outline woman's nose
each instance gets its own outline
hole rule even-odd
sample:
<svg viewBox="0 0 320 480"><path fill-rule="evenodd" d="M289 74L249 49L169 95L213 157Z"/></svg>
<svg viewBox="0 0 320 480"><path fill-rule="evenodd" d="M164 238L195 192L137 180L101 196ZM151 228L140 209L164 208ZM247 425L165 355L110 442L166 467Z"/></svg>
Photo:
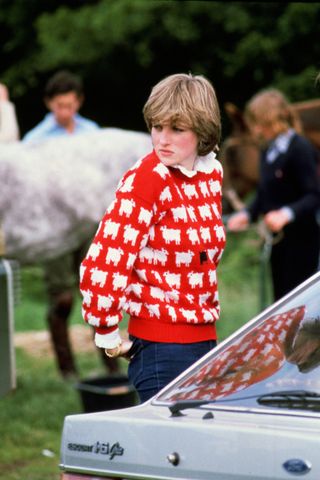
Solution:
<svg viewBox="0 0 320 480"><path fill-rule="evenodd" d="M167 143L169 143L170 137L168 130L164 129L163 129L160 134L160 142L164 144Z"/></svg>

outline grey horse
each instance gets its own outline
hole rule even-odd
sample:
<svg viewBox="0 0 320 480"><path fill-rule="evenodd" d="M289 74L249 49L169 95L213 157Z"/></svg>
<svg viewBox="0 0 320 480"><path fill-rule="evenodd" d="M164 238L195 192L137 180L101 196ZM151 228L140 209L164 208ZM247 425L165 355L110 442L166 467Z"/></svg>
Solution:
<svg viewBox="0 0 320 480"><path fill-rule="evenodd" d="M6 256L17 259L22 265L52 258L78 247L92 233L112 199L117 185L123 173L151 149L151 140L147 133L111 128L105 128L82 135L51 139L35 145L27 145L20 142L0 145L0 219L5 242Z"/></svg>

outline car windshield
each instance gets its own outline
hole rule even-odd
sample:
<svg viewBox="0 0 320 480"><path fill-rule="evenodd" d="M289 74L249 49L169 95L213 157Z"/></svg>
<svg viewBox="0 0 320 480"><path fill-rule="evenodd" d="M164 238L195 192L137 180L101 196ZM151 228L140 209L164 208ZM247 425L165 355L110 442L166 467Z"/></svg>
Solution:
<svg viewBox="0 0 320 480"><path fill-rule="evenodd" d="M317 274L274 305L270 307L230 337L191 367L176 381L163 390L155 399L155 403L170 404L184 401L190 404L190 400L194 401L194 405L213 402L217 404L252 406L260 406L302 408L309 403L305 401L312 396L315 410L320 410L320 276Z"/></svg>

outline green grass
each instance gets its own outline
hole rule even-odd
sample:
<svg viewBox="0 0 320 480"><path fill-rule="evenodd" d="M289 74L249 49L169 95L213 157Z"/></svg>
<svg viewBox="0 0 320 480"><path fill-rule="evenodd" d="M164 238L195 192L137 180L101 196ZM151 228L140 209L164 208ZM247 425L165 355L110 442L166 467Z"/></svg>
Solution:
<svg viewBox="0 0 320 480"><path fill-rule="evenodd" d="M0 429L1 435L0 458L0 480L59 480L59 453L64 416L82 411L79 395L74 386L61 380L56 370L54 360L49 356L40 360L30 356L20 349L16 349L17 379L17 389L0 400ZM222 312L218 325L218 332L220 341L229 335L259 312L261 308L260 263L258 239L254 232L238 235L229 235L226 250L219 266L218 277ZM38 266L22 268L22 287L20 304L15 308L15 331L20 332L45 329L46 298L42 278L42 271ZM82 378L102 368L100 358L91 354L77 353L77 361ZM78 296L72 315L71 323L83 324L81 317L80 297ZM268 300L270 297L270 286L267 280ZM46 450L52 452L53 456L45 456ZM123 361L122 365L125 370L127 362Z"/></svg>
<svg viewBox="0 0 320 480"><path fill-rule="evenodd" d="M16 350L17 373L17 389L0 400L0 428L1 432L0 463L0 480L59 480L59 452L63 420L66 415L83 412L79 392L74 388L74 384L62 381L53 365L52 359L44 359L40 361L25 354L20 348ZM96 368L97 360L89 354L81 354L78 359L81 371L85 374ZM46 456L47 451L52 456Z"/></svg>
<svg viewBox="0 0 320 480"><path fill-rule="evenodd" d="M249 232L228 236L227 246L218 269L218 274L219 292L221 307L221 315L217 325L219 339L222 340L232 333L257 314L272 302L269 269L264 266L262 270L261 255L261 242L254 230L249 231Z"/></svg>
<svg viewBox="0 0 320 480"><path fill-rule="evenodd" d="M18 388L0 401L1 448L0 467L0 478L8 480L31 480L58 479L59 445L63 417L68 414L82 411L73 387L61 381L52 366L52 362L48 360L40 361L29 357L18 349L16 353L17 369L17 378ZM46 448L55 456L47 457L42 453Z"/></svg>
<svg viewBox="0 0 320 480"><path fill-rule="evenodd" d="M46 321L47 299L44 285L42 268L36 265L32 266L24 267L21 272L21 284L18 304L15 309L15 331L20 332L34 330L43 330L47 328ZM70 324L76 324L83 323L81 316L81 307L80 296L76 295L74 308L73 308L70 320Z"/></svg>

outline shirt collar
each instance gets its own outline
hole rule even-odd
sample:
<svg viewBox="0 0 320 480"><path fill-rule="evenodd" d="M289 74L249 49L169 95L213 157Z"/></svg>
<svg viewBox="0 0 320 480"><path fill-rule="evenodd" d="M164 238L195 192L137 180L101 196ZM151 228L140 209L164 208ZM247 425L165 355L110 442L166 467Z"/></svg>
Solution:
<svg viewBox="0 0 320 480"><path fill-rule="evenodd" d="M189 170L182 166L178 165L172 167L181 171L185 175L190 178L194 176L199 172L208 173L208 174L213 172L213 170L219 168L217 164L219 164L218 159L217 161L215 152L211 152L205 156L197 156L195 161L193 170Z"/></svg>
<svg viewBox="0 0 320 480"><path fill-rule="evenodd" d="M56 120L54 114L51 112L50 112L45 115L45 119L46 123L52 127L64 129ZM74 117L74 122L76 128L78 126L80 119L81 121L81 116L77 113L75 113L73 119Z"/></svg>
<svg viewBox="0 0 320 480"><path fill-rule="evenodd" d="M268 163L272 163L279 155L279 154L284 153L288 150L290 142L295 132L293 129L289 129L288 131L277 136L275 139L268 148L266 156Z"/></svg>

